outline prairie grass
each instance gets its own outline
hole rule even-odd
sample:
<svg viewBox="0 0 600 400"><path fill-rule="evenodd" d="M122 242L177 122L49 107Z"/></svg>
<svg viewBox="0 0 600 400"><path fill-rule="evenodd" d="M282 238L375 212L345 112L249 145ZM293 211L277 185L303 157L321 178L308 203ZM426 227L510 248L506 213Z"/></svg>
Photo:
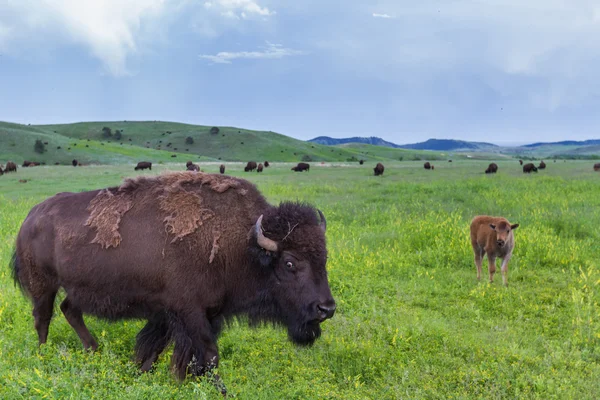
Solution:
<svg viewBox="0 0 600 400"><path fill-rule="evenodd" d="M243 172L243 163L227 163L227 173L254 181L270 202L302 200L316 204L328 218L329 282L339 307L334 317L323 324L323 336L310 348L297 348L287 340L285 330L271 327L249 328L242 319L229 325L218 340L221 359L219 371L233 397L243 399L486 399L525 398L596 399L600 390L600 272L597 259L600 236L600 175L592 170L590 162L553 163L537 174L525 175L516 161L499 160L499 173L490 176L483 174L488 162L465 161L436 165L435 171L424 171L421 162L386 163L383 177L373 177L372 165L313 164L309 173L292 173L290 164L276 163L262 174ZM178 384L169 371L170 350L163 354L152 373L140 374L132 360L135 335L143 325L142 321L107 322L88 316L85 320L101 346L95 354L84 352L76 335L57 308L47 344L38 349L30 304L13 285L8 265L18 228L32 206L60 191L81 191L118 184L123 177L136 175L132 165L88 167L35 167L0 177L0 383L0 399L58 398L153 399L221 398L215 389L203 379L190 379ZM516 246L509 268L509 287L503 287L499 275L494 283L478 282L467 230L471 219L476 214L502 215L521 226L515 231ZM142 173L153 174L169 169L182 169L182 165L166 164ZM206 172L217 172L218 164L200 164Z"/></svg>

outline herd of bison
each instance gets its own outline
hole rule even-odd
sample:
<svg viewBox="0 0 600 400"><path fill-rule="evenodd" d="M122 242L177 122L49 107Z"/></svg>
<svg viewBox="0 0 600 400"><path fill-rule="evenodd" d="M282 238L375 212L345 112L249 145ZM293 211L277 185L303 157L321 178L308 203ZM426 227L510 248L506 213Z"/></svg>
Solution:
<svg viewBox="0 0 600 400"><path fill-rule="evenodd" d="M252 325L264 322L276 323L287 328L289 339L299 345L310 345L321 336L321 323L334 316L336 305L327 280L326 218L320 210L306 203L282 202L277 206L269 204L255 186L246 180L225 175L225 165L220 164L220 174L176 172L154 176L143 175L125 180L120 186L79 193L60 193L33 207L20 228L11 262L13 280L31 300L39 344L46 343L56 295L61 287L67 294L59 307L86 349L96 350L98 344L85 325L83 315L88 314L111 320L135 318L148 321L137 335L135 347L136 360L142 371L149 371L167 346L173 343L172 367L179 378L204 375L218 366L217 337L229 319L244 314ZM507 272L515 241L513 231L520 225L510 223L506 218L481 215L471 221L470 236L478 278L481 279L483 258L487 255L489 282L493 281L497 258L502 258L501 270L504 285L508 285ZM543 161L537 166L520 160L524 174L547 168ZM249 161L243 170L261 172L271 164ZM215 385L225 395L226 389L218 375L210 373ZM296 172L310 171L310 164L302 162L290 169ZM17 164L9 161L0 173L17 172ZM143 161L134 166L136 171L153 168L151 162ZM198 164L187 161L186 171L202 172ZM376 176L384 175L384 164L378 163L373 169ZM491 162L484 173L497 173L498 165ZM435 167L426 161L423 168L434 171ZM40 164L26 161L23 168ZM155 224L163 224L165 229L156 229ZM72 160L72 166L82 165L76 160ZM600 170L599 162L593 170Z"/></svg>
<svg viewBox="0 0 600 400"><path fill-rule="evenodd" d="M258 164L254 161L249 161L244 168L244 172L251 172L255 170L260 173L271 164L267 161ZM522 165L523 173L537 172L546 168L546 163L542 160L537 167L532 163L523 164L523 160L519 160L520 165ZM4 167L0 163L0 176L6 173L17 171L17 165L13 162L9 161ZM292 171L301 172L310 170L310 164L304 162L300 162L295 166L291 168ZM152 170L152 162L143 161L138 163L134 168L135 171L148 169ZM186 170L189 171L203 172L198 165L190 161L186 162ZM373 169L376 177L384 174L384 167L382 163L378 163ZM495 163L490 163L488 167L485 171L486 174L495 173L498 171L498 165ZM44 163L29 161L24 161L21 167L31 167L43 165ZM435 167L429 162L424 162L424 169L429 170L435 170ZM83 166L83 164L75 159L71 161L74 167ZM225 165L221 163L219 170L221 174L225 174ZM600 171L600 163L595 163L593 166L594 171ZM364 160L360 160L358 164L363 165ZM452 160L447 161L452 163Z"/></svg>

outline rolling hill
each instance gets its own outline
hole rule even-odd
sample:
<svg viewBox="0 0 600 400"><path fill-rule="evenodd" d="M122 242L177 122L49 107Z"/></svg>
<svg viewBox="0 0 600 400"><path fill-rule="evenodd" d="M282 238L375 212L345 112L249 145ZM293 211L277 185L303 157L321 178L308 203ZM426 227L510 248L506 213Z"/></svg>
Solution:
<svg viewBox="0 0 600 400"><path fill-rule="evenodd" d="M445 151L452 151L465 150L469 151L476 150L486 150L492 148L497 148L498 146L491 143L476 142L448 139L430 139L426 141L412 144L400 145L386 141L378 137L355 137L338 139L325 136L322 136L309 140L309 142L332 146L336 146L345 144L354 143L366 144L397 148L420 150Z"/></svg>

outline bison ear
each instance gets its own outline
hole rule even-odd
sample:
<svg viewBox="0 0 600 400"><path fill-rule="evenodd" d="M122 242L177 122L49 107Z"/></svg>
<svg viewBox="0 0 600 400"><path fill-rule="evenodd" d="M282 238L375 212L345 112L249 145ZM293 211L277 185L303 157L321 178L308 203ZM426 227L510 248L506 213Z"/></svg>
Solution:
<svg viewBox="0 0 600 400"><path fill-rule="evenodd" d="M518 222L517 224L512 224L511 227L512 230L517 229L519 226Z"/></svg>
<svg viewBox="0 0 600 400"><path fill-rule="evenodd" d="M495 231L496 228L495 224L491 224L489 225L491 229Z"/></svg>

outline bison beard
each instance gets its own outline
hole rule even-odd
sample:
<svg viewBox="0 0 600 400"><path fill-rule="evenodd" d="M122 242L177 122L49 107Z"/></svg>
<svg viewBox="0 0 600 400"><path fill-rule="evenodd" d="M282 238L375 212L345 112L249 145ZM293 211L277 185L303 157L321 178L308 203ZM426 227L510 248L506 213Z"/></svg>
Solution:
<svg viewBox="0 0 600 400"><path fill-rule="evenodd" d="M188 374L203 375L218 366L217 339L226 320L245 315L252 326L268 323L286 326L291 341L300 345L311 345L321 334L320 323L334 315L335 305L328 285L326 268L325 219L321 212L304 203L282 203L278 206L269 205L253 184L244 180L221 175L179 172L151 177L128 179L120 186L99 191L59 194L34 207L25 220L18 235L12 266L14 280L33 301L35 322L40 344L46 342L55 296L61 286L67 294L60 308L86 348L97 349L97 343L86 327L83 318L84 313L114 320L128 318L147 319L147 323L137 336L135 349L136 359L143 371L148 371L169 344L174 343L172 366L181 380ZM122 211L119 218L97 219L95 224L84 225L101 202L104 207ZM191 225L180 225L187 216L178 212L178 203L194 205L202 220ZM93 243L97 234L106 231L121 235L122 239L108 247L102 243ZM212 377L223 394L225 389L217 375Z"/></svg>

